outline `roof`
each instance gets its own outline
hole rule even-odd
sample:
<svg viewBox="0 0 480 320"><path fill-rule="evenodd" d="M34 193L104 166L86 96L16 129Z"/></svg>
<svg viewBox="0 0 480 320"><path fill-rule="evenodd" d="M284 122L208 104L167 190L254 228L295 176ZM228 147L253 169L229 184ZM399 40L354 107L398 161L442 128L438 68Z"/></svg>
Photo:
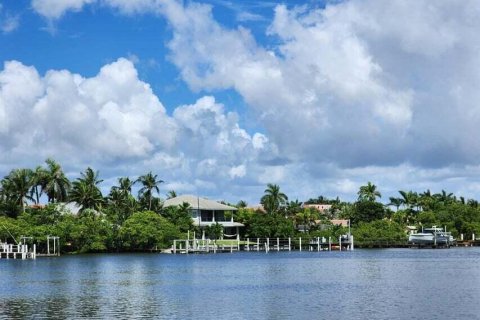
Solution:
<svg viewBox="0 0 480 320"><path fill-rule="evenodd" d="M173 198L165 200L163 207L177 206L181 205L185 202L189 204L193 209L207 210L224 211L232 211L237 210L237 208L220 203L219 202L207 199L192 195L183 195Z"/></svg>

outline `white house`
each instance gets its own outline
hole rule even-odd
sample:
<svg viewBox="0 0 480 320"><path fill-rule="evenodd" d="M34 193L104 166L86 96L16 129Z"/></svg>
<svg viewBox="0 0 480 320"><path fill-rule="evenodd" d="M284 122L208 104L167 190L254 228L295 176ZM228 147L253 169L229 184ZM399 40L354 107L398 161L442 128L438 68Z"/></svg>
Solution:
<svg viewBox="0 0 480 320"><path fill-rule="evenodd" d="M223 235L233 237L239 235L239 228L244 226L244 225L233 220L233 212L238 210L237 208L230 206L211 200L192 195L182 195L164 201L163 207L179 206L185 203L189 203L189 210L195 226L198 226L202 229L213 224L217 223L223 226L224 230ZM229 216L226 215L227 212L231 212Z"/></svg>

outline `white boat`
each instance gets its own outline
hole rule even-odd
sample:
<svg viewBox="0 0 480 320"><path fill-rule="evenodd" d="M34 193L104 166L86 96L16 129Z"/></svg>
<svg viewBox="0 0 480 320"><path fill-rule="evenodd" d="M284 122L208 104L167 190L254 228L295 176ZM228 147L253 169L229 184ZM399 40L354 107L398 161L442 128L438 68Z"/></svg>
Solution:
<svg viewBox="0 0 480 320"><path fill-rule="evenodd" d="M413 245L424 246L445 246L449 247L450 245L454 244L455 240L451 234L442 228L434 226L431 228L427 228L423 229L421 233L414 233L410 234L408 239L409 243Z"/></svg>

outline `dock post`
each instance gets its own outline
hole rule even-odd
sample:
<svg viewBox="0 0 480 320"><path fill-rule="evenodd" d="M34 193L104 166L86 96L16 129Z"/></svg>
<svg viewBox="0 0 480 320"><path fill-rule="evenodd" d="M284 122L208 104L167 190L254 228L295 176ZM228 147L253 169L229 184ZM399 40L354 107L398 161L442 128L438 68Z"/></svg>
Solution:
<svg viewBox="0 0 480 320"><path fill-rule="evenodd" d="M353 235L350 235L350 250L353 251L354 249L354 239Z"/></svg>
<svg viewBox="0 0 480 320"><path fill-rule="evenodd" d="M279 239L277 236L277 251L280 251Z"/></svg>
<svg viewBox="0 0 480 320"><path fill-rule="evenodd" d="M176 254L176 241L178 240L173 240L173 253Z"/></svg>
<svg viewBox="0 0 480 320"><path fill-rule="evenodd" d="M241 251L240 250L240 239L241 238L237 237L237 252Z"/></svg>
<svg viewBox="0 0 480 320"><path fill-rule="evenodd" d="M299 241L299 250L301 253L302 249L302 239L300 236Z"/></svg>
<svg viewBox="0 0 480 320"><path fill-rule="evenodd" d="M246 251L250 251L250 242L249 238L247 238L247 242Z"/></svg>
<svg viewBox="0 0 480 320"><path fill-rule="evenodd" d="M36 259L36 244L33 244L33 259Z"/></svg>
<svg viewBox="0 0 480 320"><path fill-rule="evenodd" d="M289 236L288 241L288 250L291 251L291 239Z"/></svg>
<svg viewBox="0 0 480 320"><path fill-rule="evenodd" d="M342 245L341 236L339 236L339 251L342 251Z"/></svg>
<svg viewBox="0 0 480 320"><path fill-rule="evenodd" d="M47 254L50 255L50 249L49 242L50 238L51 237L47 236Z"/></svg>
<svg viewBox="0 0 480 320"><path fill-rule="evenodd" d="M328 240L328 251L331 251L331 237L329 237Z"/></svg>
<svg viewBox="0 0 480 320"><path fill-rule="evenodd" d="M317 237L317 250L319 253L320 249L320 237Z"/></svg>
<svg viewBox="0 0 480 320"><path fill-rule="evenodd" d="M475 241L475 235L476 234L472 233L472 241Z"/></svg>
<svg viewBox="0 0 480 320"><path fill-rule="evenodd" d="M267 246L267 253L269 251L270 247L269 237L268 239L267 237L267 243L266 248Z"/></svg>
<svg viewBox="0 0 480 320"><path fill-rule="evenodd" d="M257 251L259 251L259 246L260 242L259 244L259 238L257 238Z"/></svg>

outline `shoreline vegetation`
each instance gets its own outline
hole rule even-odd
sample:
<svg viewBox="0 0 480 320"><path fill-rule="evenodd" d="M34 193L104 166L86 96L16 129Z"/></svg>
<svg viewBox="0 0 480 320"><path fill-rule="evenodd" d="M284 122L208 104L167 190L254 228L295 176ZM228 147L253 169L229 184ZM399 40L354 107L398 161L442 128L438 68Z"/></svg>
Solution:
<svg viewBox="0 0 480 320"><path fill-rule="evenodd" d="M164 208L160 193L160 186L163 181L151 171L135 179L121 177L105 196L100 190L101 180L98 172L89 167L72 182L67 178L58 162L48 158L43 166L38 166L34 169L14 169L0 181L0 241L17 242L26 235L41 251L46 245L46 236L59 236L61 253L126 252L145 252L170 248L174 239L186 239L189 233L201 234L199 227L193 225L188 204ZM331 219L348 219L351 223L351 230L357 247L395 247L407 245L407 226L428 227L434 225L446 227L456 239L462 234L469 238L473 234L480 234L480 209L477 200L458 197L443 190L439 193L407 191L399 191L398 197L390 197L387 205L380 202L381 194L376 185L369 182L358 190L356 202L345 202L337 198L331 199L321 196L302 202L290 199L280 189L278 185L268 184L260 200L261 208L249 208L247 203L241 200L236 204L228 204L239 209L228 213L233 215L234 220L245 225L240 231L240 238L301 238L306 240L321 237L331 237L335 239L348 232L348 227L332 224ZM206 236L211 239L221 239L223 230L218 224L205 228ZM328 204L328 210L321 211L307 205ZM176 192L172 190L167 193L166 199L176 197ZM135 196L131 190L134 185L140 188Z"/></svg>

